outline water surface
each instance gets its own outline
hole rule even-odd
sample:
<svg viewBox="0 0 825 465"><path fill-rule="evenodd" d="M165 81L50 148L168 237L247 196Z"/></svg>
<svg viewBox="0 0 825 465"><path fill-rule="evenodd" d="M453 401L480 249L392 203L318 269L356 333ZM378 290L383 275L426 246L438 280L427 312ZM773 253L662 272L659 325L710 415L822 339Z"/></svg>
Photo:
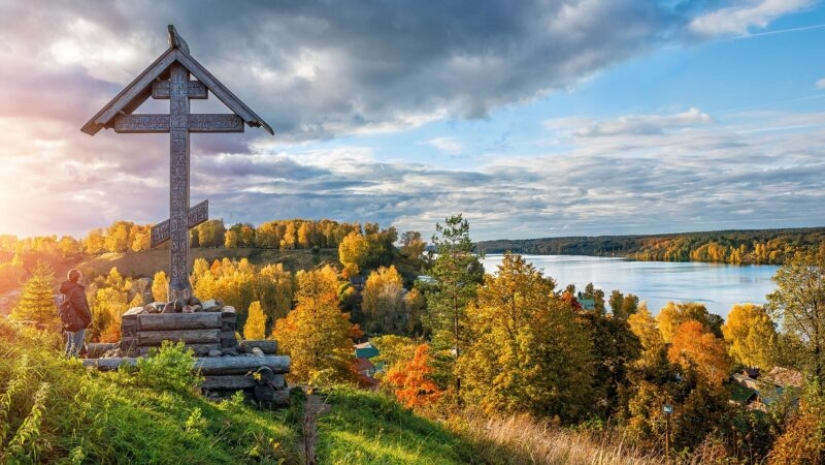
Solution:
<svg viewBox="0 0 825 465"><path fill-rule="evenodd" d="M775 285L771 279L779 267L774 265L754 265L746 266L690 262L653 262L631 261L625 259L583 256L537 255L522 255L525 259L557 281L557 289L562 289L572 282L580 292L590 282L604 291L607 300L612 290L617 289L624 293L631 293L638 296L640 300L646 302L651 312L655 314L670 301L681 302L693 301L703 303L709 311L725 317L735 303L746 303L765 304L767 294L775 290ZM482 261L488 274L496 272L502 260L502 254L489 254Z"/></svg>

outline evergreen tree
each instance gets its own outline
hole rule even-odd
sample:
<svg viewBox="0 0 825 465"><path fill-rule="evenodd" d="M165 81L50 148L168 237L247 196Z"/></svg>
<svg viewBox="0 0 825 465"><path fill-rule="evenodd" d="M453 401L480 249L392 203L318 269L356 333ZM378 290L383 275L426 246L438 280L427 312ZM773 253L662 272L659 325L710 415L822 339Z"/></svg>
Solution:
<svg viewBox="0 0 825 465"><path fill-rule="evenodd" d="M13 309L10 316L17 321L25 321L40 325L51 326L57 325L59 320L57 313L57 303L55 297L55 279L53 271L48 265L39 262L34 271L32 276L24 286L20 300Z"/></svg>
<svg viewBox="0 0 825 465"><path fill-rule="evenodd" d="M431 273L437 282L427 297L429 314L427 324L433 337L433 349L437 358L439 354L452 353L451 357L441 357L442 365L435 376L442 378L442 382L452 380L457 395L460 393L461 383L460 378L454 374L455 363L461 356L468 343L465 331L467 320L466 306L475 298L476 290L484 275L484 270L473 250L473 245L470 238L468 221L459 214L445 219L445 225L436 224L436 233L432 239L438 255Z"/></svg>

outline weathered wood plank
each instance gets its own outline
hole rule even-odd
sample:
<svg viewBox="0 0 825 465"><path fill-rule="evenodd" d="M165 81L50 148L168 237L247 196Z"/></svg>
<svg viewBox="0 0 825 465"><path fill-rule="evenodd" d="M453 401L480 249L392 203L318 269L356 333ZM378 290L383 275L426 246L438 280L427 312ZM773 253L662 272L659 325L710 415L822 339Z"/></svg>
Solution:
<svg viewBox="0 0 825 465"><path fill-rule="evenodd" d="M231 375L227 376L207 376L201 385L202 389L211 390L234 389L242 389L253 388L257 383L255 379L251 376L243 375Z"/></svg>
<svg viewBox="0 0 825 465"><path fill-rule="evenodd" d="M169 49L159 57L145 70L116 96L80 129L84 132L93 135L103 128L109 126L116 115L125 110L131 102L137 103L141 102L150 95L147 91L154 80L160 76L177 58L179 51L174 49Z"/></svg>
<svg viewBox="0 0 825 465"><path fill-rule="evenodd" d="M202 312L203 313L183 313L161 314L144 314L138 315L139 331L176 330L215 329L221 328L221 318L219 314Z"/></svg>
<svg viewBox="0 0 825 465"><path fill-rule="evenodd" d="M169 240L171 235L170 220L168 219L152 226L150 237L151 242L150 247L153 248ZM208 200L203 201L188 210L188 228L191 229L208 220Z"/></svg>
<svg viewBox="0 0 825 465"><path fill-rule="evenodd" d="M276 374L285 374L289 372L290 356L275 356L253 357L239 356L241 357L211 357L195 358L194 369L199 371L204 376L244 375L254 371L263 366L269 367ZM97 368L103 371L115 370L122 364L129 366L136 366L137 358L131 357L95 359L81 359L84 366Z"/></svg>
<svg viewBox="0 0 825 465"><path fill-rule="evenodd" d="M220 100L230 109L236 114L240 116L245 122L251 126L262 128L272 135L274 135L272 128L261 118L219 81L196 60L190 55L179 50L175 50L175 58L182 64Z"/></svg>
<svg viewBox="0 0 825 465"><path fill-rule="evenodd" d="M217 329L202 329L198 330L174 330L152 331L142 331L138 333L138 346L159 346L164 340L173 341L183 341L190 344L207 343L216 343L220 342L220 331Z"/></svg>
<svg viewBox="0 0 825 465"><path fill-rule="evenodd" d="M200 81L190 81L188 83L188 97L191 99L208 99L208 90ZM155 81L152 86L152 99L170 99L170 82L165 80L163 81Z"/></svg>
<svg viewBox="0 0 825 465"><path fill-rule="evenodd" d="M261 349L265 355L272 355L276 354L277 350L277 341L273 340L244 340L238 342L243 351L247 353L251 353L251 349L256 347Z"/></svg>
<svg viewBox="0 0 825 465"><path fill-rule="evenodd" d="M168 133L170 130L170 119L169 115L153 114L144 114L142 115L119 115L115 116L114 125L113 130L118 133Z"/></svg>
<svg viewBox="0 0 825 465"><path fill-rule="evenodd" d="M189 116L188 121L188 131L195 133L215 133L244 132L244 121L240 116L232 114L194 114Z"/></svg>
<svg viewBox="0 0 825 465"><path fill-rule="evenodd" d="M86 346L87 350L86 355L87 358L98 358L106 352L114 348L119 344L115 343L88 343Z"/></svg>
<svg viewBox="0 0 825 465"><path fill-rule="evenodd" d="M196 359L195 368L199 370L203 376L230 375L241 375L255 371L259 368L264 366L268 367L276 374L285 374L289 372L290 357L286 356L271 356L255 357L240 356L236 357L208 357Z"/></svg>

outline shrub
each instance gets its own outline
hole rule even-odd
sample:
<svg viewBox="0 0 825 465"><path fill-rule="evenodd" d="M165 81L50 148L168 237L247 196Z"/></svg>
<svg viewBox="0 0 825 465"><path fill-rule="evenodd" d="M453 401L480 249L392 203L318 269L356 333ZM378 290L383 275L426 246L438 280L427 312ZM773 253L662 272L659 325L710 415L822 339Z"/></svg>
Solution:
<svg viewBox="0 0 825 465"><path fill-rule="evenodd" d="M160 348L154 350L150 357L137 359L137 379L139 384L148 387L154 386L182 391L194 389L199 386L203 379L194 372L195 363L191 349L186 349L183 342L173 343L165 340Z"/></svg>

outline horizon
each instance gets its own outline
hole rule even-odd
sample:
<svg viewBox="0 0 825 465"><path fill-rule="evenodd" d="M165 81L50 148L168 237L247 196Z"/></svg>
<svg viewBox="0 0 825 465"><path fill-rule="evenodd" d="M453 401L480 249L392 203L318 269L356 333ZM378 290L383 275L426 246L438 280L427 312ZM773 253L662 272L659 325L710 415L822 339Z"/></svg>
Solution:
<svg viewBox="0 0 825 465"><path fill-rule="evenodd" d="M168 136L102 133L92 138L80 132L81 125L166 49L166 25L173 24L189 44L192 55L275 129L274 138L252 129L244 133L192 136L192 205L208 198L214 219L259 224L273 216L380 224L430 235L444 218L461 212L470 223L473 241L672 234L734 230L813 228L825 217L825 110L825 49L825 6L816 0L752 0L696 3L680 0L501 4L492 0L486 2L374 5L364 3L283 5L221 2L131 3L33 2L0 1L0 120L7 126L0 138L4 177L0 202L7 219L0 232L18 237L80 235L120 220L152 225L168 217ZM193 101L193 112L225 111L213 95L207 103ZM166 111L163 103L147 102L136 113Z"/></svg>

